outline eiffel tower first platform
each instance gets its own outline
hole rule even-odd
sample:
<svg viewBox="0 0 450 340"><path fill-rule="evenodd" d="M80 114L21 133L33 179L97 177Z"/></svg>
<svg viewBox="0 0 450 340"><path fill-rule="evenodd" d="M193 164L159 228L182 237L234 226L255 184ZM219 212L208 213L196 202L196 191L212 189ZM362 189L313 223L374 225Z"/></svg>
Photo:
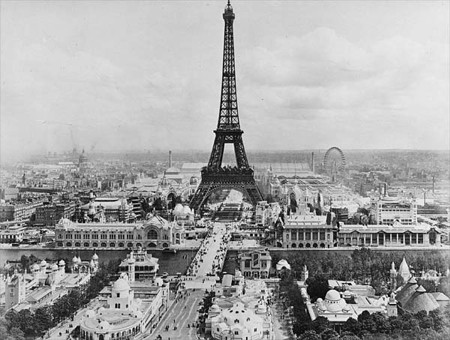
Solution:
<svg viewBox="0 0 450 340"><path fill-rule="evenodd" d="M263 198L261 193L255 182L253 169L249 166L242 138L243 132L240 127L237 100L234 48L233 27L233 23L235 16L229 0L223 15L225 23L224 36L223 69L222 76L221 98L219 116L217 128L214 132L216 136L214 142L208 165L201 170L201 182L195 194L190 203L190 207L196 210L202 207L209 197L214 191L226 189L235 189L241 192L254 205ZM236 166L232 167L228 166L223 167L222 164L224 149L226 143L233 144L236 160Z"/></svg>

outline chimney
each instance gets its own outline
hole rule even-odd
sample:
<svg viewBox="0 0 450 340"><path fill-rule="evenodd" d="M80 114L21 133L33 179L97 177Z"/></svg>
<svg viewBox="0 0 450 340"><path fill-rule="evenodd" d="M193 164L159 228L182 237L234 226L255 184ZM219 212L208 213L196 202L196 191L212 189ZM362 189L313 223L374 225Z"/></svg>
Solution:
<svg viewBox="0 0 450 340"><path fill-rule="evenodd" d="M172 152L173 151L169 150L169 168L173 167L172 166Z"/></svg>
<svg viewBox="0 0 450 340"><path fill-rule="evenodd" d="M311 169L314 175L315 171L315 165L314 156L314 152L312 152L312 157L311 155L312 159L311 164Z"/></svg>

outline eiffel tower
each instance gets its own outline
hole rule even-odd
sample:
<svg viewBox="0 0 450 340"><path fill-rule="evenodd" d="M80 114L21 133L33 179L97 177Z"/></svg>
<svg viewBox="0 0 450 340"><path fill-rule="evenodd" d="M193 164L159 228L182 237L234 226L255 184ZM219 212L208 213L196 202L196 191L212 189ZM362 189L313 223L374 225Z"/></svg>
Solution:
<svg viewBox="0 0 450 340"><path fill-rule="evenodd" d="M233 27L233 23L235 16L234 12L229 0L223 15L225 23L224 36L223 69L222 76L221 98L218 125L215 131L215 139L209 161L207 166L202 169L201 174L201 182L195 194L190 203L190 207L196 210L202 207L210 195L215 191L222 189L235 189L243 193L254 206L255 204L263 198L255 182L253 174L253 169L249 166L242 138L243 132L240 127L237 100L234 48ZM226 166L222 167L223 154L226 143L233 144L237 166L233 167Z"/></svg>

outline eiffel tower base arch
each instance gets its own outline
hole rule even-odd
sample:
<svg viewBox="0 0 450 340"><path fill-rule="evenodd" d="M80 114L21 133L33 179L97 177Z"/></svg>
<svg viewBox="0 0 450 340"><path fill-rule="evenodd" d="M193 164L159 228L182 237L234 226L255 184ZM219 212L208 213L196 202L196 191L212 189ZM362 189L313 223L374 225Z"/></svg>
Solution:
<svg viewBox="0 0 450 340"><path fill-rule="evenodd" d="M253 176L253 169L225 168L221 168L217 170L208 170L206 169L202 170L202 177L201 182L195 194L190 203L190 207L196 211L204 205L212 193L218 190L234 189L240 191L249 201L254 207L257 202L262 200L262 196Z"/></svg>

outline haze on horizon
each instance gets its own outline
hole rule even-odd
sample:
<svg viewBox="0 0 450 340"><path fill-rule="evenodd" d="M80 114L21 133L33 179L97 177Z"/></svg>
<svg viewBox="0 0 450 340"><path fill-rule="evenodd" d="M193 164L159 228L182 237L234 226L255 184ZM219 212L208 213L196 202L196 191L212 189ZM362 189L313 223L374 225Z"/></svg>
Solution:
<svg viewBox="0 0 450 340"><path fill-rule="evenodd" d="M84 1L0 1L1 54L0 149L2 158L37 153L69 151L74 147L90 151L163 150L211 150L219 111L223 41L223 11L226 1ZM449 1L234 1L232 3L236 17L234 31L239 112L246 150L287 150L326 149L334 145L344 149L449 149L450 136Z"/></svg>

